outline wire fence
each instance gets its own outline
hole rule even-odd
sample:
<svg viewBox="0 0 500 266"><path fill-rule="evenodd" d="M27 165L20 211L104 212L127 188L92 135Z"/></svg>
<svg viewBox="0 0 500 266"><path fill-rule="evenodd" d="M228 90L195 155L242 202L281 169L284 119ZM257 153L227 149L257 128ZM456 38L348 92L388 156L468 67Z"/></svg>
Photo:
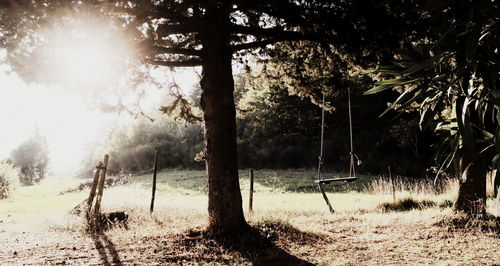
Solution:
<svg viewBox="0 0 500 266"><path fill-rule="evenodd" d="M152 174L154 171L154 167L149 169L143 170L136 170L136 171L120 169L116 168L107 168L107 171L114 173L127 175L136 176L147 174Z"/></svg>

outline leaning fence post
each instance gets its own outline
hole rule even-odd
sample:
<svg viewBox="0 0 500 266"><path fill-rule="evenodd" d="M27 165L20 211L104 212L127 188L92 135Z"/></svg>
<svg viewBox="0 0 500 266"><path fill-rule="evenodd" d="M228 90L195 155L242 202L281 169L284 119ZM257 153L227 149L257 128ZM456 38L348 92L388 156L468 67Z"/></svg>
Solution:
<svg viewBox="0 0 500 266"><path fill-rule="evenodd" d="M101 204L104 187L104 186L106 175L109 160L109 156L107 153L104 157L103 164L101 168L100 178L99 180L98 189L98 193L96 198L96 202L94 211L94 215L96 215L100 213L100 206Z"/></svg>
<svg viewBox="0 0 500 266"><path fill-rule="evenodd" d="M154 209L155 194L156 188L157 170L158 164L159 150L157 149L155 149L154 160L153 178L152 185L152 194L150 208L150 213L152 213Z"/></svg>
<svg viewBox="0 0 500 266"><path fill-rule="evenodd" d="M92 185L88 199L87 198L86 214L87 220L90 216L90 214L97 187L97 186L99 179L100 173L102 166L102 162L99 162L96 167L95 169L94 177Z"/></svg>
<svg viewBox="0 0 500 266"><path fill-rule="evenodd" d="M254 183L254 174L252 169L250 169L249 172L250 183L249 198L249 211L252 212L253 210L253 201Z"/></svg>

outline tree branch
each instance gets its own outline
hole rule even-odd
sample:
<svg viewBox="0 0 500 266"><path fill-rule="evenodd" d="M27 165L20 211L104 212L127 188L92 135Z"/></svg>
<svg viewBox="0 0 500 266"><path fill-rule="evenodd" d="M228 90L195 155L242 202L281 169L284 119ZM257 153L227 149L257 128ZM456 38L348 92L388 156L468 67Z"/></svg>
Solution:
<svg viewBox="0 0 500 266"><path fill-rule="evenodd" d="M252 42L239 44L231 46L232 51L235 52L242 50L250 49L261 48L266 46L272 44L284 41L286 41L286 39L280 38L271 38L265 40Z"/></svg>
<svg viewBox="0 0 500 266"><path fill-rule="evenodd" d="M196 33L200 31L202 27L198 24L200 23L193 22L189 22L191 23L177 24L162 24L158 25L157 33L162 36L167 36L173 34L181 34Z"/></svg>
<svg viewBox="0 0 500 266"><path fill-rule="evenodd" d="M194 59L190 59L182 61L169 61L155 60L149 59L151 60L146 60L146 63L159 66L176 67L192 67L201 66L202 62L201 59L193 58Z"/></svg>
<svg viewBox="0 0 500 266"><path fill-rule="evenodd" d="M329 35L307 32L288 31L278 27L274 28L263 28L246 26L233 24L232 27L232 34L244 34L251 35L259 37L267 37L271 38L260 42L269 42L266 44L271 44L274 38L274 42L286 41L287 40L294 41L298 40L325 41L329 41L333 40L333 35L327 36Z"/></svg>
<svg viewBox="0 0 500 266"><path fill-rule="evenodd" d="M179 54L195 56L201 56L201 51L199 50L186 48L170 47L155 46L151 49L156 53L159 54Z"/></svg>
<svg viewBox="0 0 500 266"><path fill-rule="evenodd" d="M274 28L264 28L247 26L232 24L231 28L233 33L240 34L248 34L256 36L273 36L285 34L299 34L298 32L286 31L281 28L276 27Z"/></svg>
<svg viewBox="0 0 500 266"><path fill-rule="evenodd" d="M333 40L333 38L328 38L315 34L283 34L283 35L259 41L250 42L248 43L243 43L231 46L232 51L235 52L242 50L260 48L264 47L268 45L277 43L285 41L294 41L305 40L318 42L323 43L327 43Z"/></svg>

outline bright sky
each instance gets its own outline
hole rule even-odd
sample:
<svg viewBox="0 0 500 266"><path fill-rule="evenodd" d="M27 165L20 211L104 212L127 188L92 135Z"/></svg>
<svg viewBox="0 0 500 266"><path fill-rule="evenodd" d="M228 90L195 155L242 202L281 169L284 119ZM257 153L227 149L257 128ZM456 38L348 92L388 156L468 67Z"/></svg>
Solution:
<svg viewBox="0 0 500 266"><path fill-rule="evenodd" d="M48 86L32 84L27 84L15 73L6 73L0 66L0 121L2 130L0 130L0 159L6 159L12 150L16 148L19 144L33 136L37 126L41 134L47 137L50 154L50 170L56 173L70 173L77 170L81 160L89 144L95 143L106 131L117 125L131 122L133 119L129 114L103 113L99 110L92 110L85 102L80 93L57 86ZM164 93L156 88L149 88L144 101L145 107L149 106L152 111L157 110L161 104ZM177 78L182 88L188 90L195 84L194 73L182 72Z"/></svg>
<svg viewBox="0 0 500 266"><path fill-rule="evenodd" d="M124 71L124 55L130 52L119 46L120 40L102 33L103 26L94 28L88 27L77 29L70 29L66 32L59 32L45 53L50 63L44 67L48 75L59 80L61 85L26 84L16 73L10 72L8 66L0 64L0 160L8 157L11 151L24 141L33 136L36 128L47 138L50 155L49 171L56 173L70 173L78 170L82 157L91 144L95 143L106 131L117 125L132 122L133 118L129 114L103 113L99 110L91 109L88 91L95 84L104 84L112 89L127 90L127 71ZM146 94L141 105L146 111L156 112L163 102L167 89L146 88ZM176 74L174 78L184 92L188 93L198 81L196 73L192 70L185 70ZM161 77L167 70L156 70L152 74ZM5 56L0 49L0 60ZM125 81L120 84L118 80ZM95 33L95 29L101 30Z"/></svg>
<svg viewBox="0 0 500 266"><path fill-rule="evenodd" d="M77 95L73 95L59 87L48 87L37 85L27 85L15 74L7 74L3 71L0 75L0 82L2 86L0 93L0 120L3 128L0 134L0 158L8 157L10 153L17 145L33 136L37 126L42 135L46 136L49 146L52 169L62 172L73 170L78 166L78 160L83 154L86 142L95 140L110 115L102 115L95 111L90 110L79 100Z"/></svg>

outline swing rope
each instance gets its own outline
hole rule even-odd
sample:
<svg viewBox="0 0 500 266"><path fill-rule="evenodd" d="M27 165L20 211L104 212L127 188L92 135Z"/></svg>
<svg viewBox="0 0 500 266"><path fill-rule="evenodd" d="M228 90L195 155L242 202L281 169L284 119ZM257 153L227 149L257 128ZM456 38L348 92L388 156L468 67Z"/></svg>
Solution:
<svg viewBox="0 0 500 266"><path fill-rule="evenodd" d="M349 176L352 177L356 177L355 166L355 165L354 161L355 155L357 160L357 156L354 154L353 141L353 132L352 121L351 102L351 94L349 86L348 88L348 109L349 119L350 147L350 159Z"/></svg>
<svg viewBox="0 0 500 266"><path fill-rule="evenodd" d="M322 167L323 161L324 139L324 135L325 117L325 107L324 109L325 103L325 94L323 93L322 103L321 122L321 128L320 147L320 154L318 158L318 179L324 180L323 179Z"/></svg>
<svg viewBox="0 0 500 266"><path fill-rule="evenodd" d="M351 102L351 92L349 87L348 89L348 109L349 129L350 151L349 156L350 154L349 173L349 177L356 177L356 172L355 168L356 164L359 164L359 159L354 152L353 135L352 117ZM323 92L322 97L322 101L321 124L320 147L320 154L318 158L319 159L318 164L318 179L324 180L324 176L322 170L323 161L324 145L324 139L325 117L325 95Z"/></svg>

